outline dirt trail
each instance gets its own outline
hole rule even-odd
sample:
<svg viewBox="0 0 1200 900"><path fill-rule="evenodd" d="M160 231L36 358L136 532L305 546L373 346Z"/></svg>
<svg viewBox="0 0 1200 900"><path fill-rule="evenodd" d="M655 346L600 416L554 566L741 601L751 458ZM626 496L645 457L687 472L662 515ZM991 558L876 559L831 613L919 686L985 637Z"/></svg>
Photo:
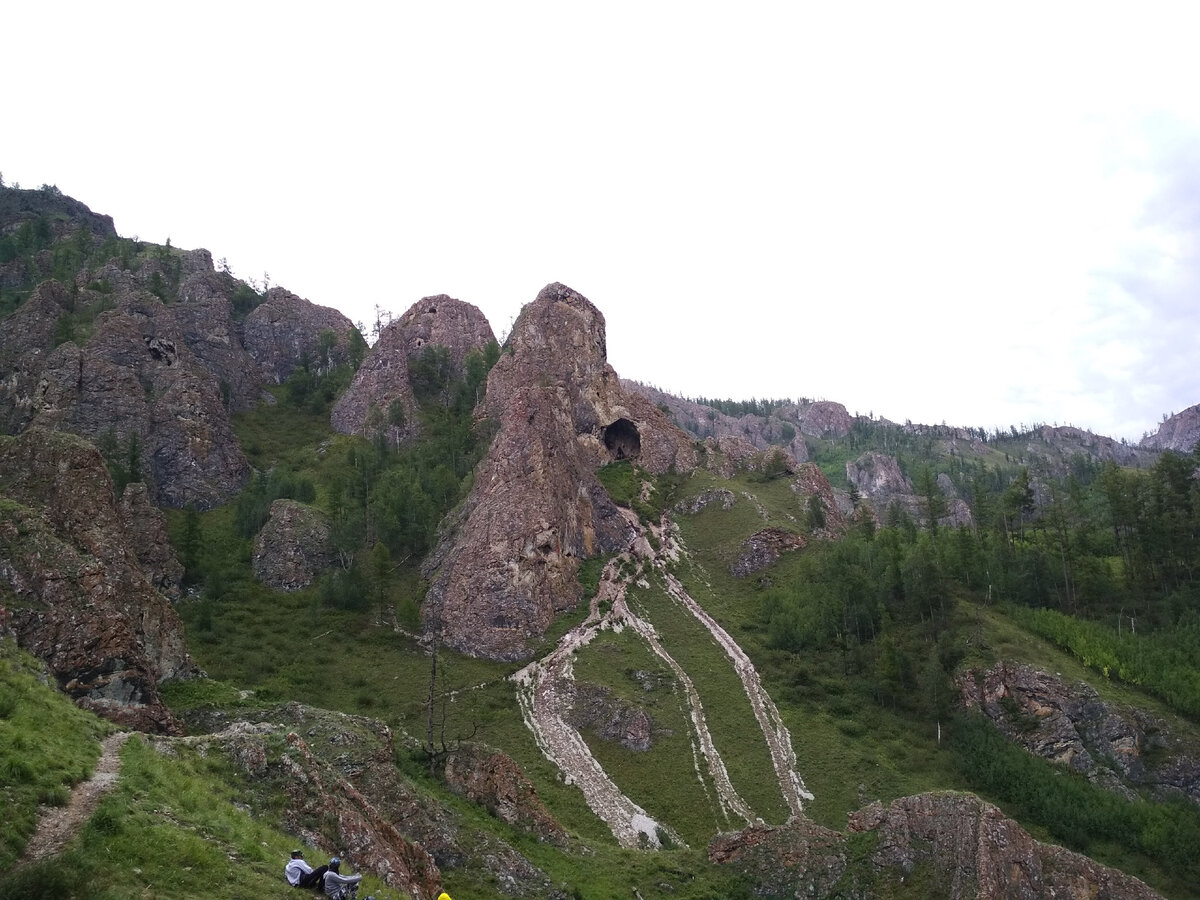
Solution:
<svg viewBox="0 0 1200 900"><path fill-rule="evenodd" d="M28 844L18 866L45 859L59 853L76 834L91 815L103 794L112 789L118 780L120 768L120 750L125 741L131 736L131 732L120 732L107 736L102 743L102 752L93 775L88 780L76 785L66 806L49 809L42 814L35 833Z"/></svg>

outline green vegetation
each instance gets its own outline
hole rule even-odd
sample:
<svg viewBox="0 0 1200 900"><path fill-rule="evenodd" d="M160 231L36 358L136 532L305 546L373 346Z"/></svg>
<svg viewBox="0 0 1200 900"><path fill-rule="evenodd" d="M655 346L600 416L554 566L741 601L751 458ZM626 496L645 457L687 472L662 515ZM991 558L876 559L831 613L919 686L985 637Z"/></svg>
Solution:
<svg viewBox="0 0 1200 900"><path fill-rule="evenodd" d="M231 900L238 898L287 896L288 887L282 884L282 867L297 839L270 825L271 816L252 815L239 788L242 780L233 764L221 755L175 744L171 754L160 753L146 740L136 737L124 744L119 784L101 802L78 837L58 857L28 867L6 877L4 896L14 898L78 898L82 900L123 900L130 897L192 898L197 897ZM404 895L368 877L362 887L382 900L398 900Z"/></svg>
<svg viewBox="0 0 1200 900"><path fill-rule="evenodd" d="M116 729L108 723L72 705L61 693L41 681L42 667L8 638L0 638L0 820L6 824L0 831L0 871L11 868L35 830L38 804L61 806L68 801L71 786L89 777L100 754L99 739Z"/></svg>

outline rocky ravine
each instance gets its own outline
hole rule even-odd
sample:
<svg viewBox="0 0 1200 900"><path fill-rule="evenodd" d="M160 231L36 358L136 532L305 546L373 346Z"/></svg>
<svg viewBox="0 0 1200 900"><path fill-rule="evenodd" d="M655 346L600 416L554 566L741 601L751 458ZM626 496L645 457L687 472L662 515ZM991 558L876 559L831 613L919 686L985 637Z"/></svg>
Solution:
<svg viewBox="0 0 1200 900"><path fill-rule="evenodd" d="M633 457L650 472L689 471L697 465L693 442L644 396L626 392L606 359L604 316L585 298L561 284L551 284L524 307L488 379L483 413L499 426L489 452L478 467L472 491L423 568L432 583L423 608L426 628L440 633L447 644L465 653L497 659L522 659L558 613L578 602L577 571L581 558L627 550L634 536L594 474L607 461Z"/></svg>

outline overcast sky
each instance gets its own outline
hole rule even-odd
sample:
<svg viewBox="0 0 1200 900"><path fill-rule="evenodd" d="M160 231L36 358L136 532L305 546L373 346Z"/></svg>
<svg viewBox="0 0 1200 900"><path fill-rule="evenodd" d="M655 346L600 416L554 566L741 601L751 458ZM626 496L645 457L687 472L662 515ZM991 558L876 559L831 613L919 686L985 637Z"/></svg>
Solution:
<svg viewBox="0 0 1200 900"><path fill-rule="evenodd" d="M500 337L545 283L561 280L591 299L607 317L609 359L619 373L685 396L824 398L892 419L980 426L1058 422L1136 441L1166 414L1199 403L1200 287L1200 5L1147 3L859 4L648 2L630 3L24 3L5 10L2 26L7 84L0 136L0 169L7 184L52 185L114 219L121 235L208 249L243 278L263 278L369 324L377 305L399 315L421 296L443 292L481 307Z"/></svg>

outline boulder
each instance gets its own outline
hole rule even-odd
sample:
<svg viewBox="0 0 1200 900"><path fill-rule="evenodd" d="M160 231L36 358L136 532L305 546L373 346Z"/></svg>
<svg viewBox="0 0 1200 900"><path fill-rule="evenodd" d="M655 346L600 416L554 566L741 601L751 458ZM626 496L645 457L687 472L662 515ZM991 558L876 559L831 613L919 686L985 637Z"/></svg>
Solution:
<svg viewBox="0 0 1200 900"><path fill-rule="evenodd" d="M275 589L290 592L309 586L317 576L334 564L334 554L330 543L331 528L327 517L316 509L289 499L276 499L271 505L268 519L255 539L252 567L255 575L261 582Z"/></svg>

